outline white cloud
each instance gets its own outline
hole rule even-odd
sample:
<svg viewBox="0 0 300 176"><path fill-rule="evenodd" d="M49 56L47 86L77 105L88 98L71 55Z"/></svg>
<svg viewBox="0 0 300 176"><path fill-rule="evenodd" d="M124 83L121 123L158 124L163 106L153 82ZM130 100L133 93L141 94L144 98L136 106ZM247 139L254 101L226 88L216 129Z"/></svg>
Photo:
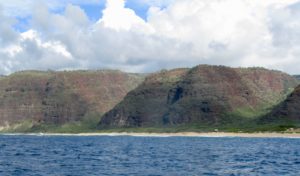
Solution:
<svg viewBox="0 0 300 176"><path fill-rule="evenodd" d="M54 52L61 55L66 58L71 59L72 59L72 56L66 49L59 41L52 41L42 42L36 31L30 30L21 34L20 42L34 41L37 45L39 48L48 50L49 51ZM14 55L17 53L18 53L22 52L22 48L20 46L16 47L13 47L17 49L11 50L11 51L16 53L12 54Z"/></svg>
<svg viewBox="0 0 300 176"><path fill-rule="evenodd" d="M97 22L103 25L105 27L114 29L118 31L123 30L127 30L127 31L135 29L136 30L141 31L145 33L149 33L153 32L153 30L150 25L147 24L143 19L136 15L134 11L130 9L126 8L124 8L125 4L125 0L107 0L106 8L103 12L103 17Z"/></svg>
<svg viewBox="0 0 300 176"><path fill-rule="evenodd" d="M67 69L69 64L74 65L74 61L72 55L68 52L63 44L58 41L42 41L41 38L37 32L32 30L28 31L20 34L20 36L17 42L1 49L0 51L0 55L5 57L2 59L0 61L1 66L0 71L2 74L6 74L16 70L37 69L46 69L50 68L59 69Z"/></svg>
<svg viewBox="0 0 300 176"><path fill-rule="evenodd" d="M0 7L0 48L12 42L14 42L17 37L18 34L12 29L12 24L13 26L16 22L17 21L13 19L5 16L3 14L1 6Z"/></svg>
<svg viewBox="0 0 300 176"><path fill-rule="evenodd" d="M32 29L24 33L18 33L11 29L12 22L5 22L8 33L13 34L14 42L0 46L0 73L8 73L22 69L40 69L115 68L135 72L152 71L164 68L183 67L206 63L210 64L236 66L262 66L274 69L279 69L291 73L299 73L300 35L300 18L300 0L269 0L265 1L257 0L175 0L152 1L148 0L140 1L151 6L148 12L147 20L138 17L133 10L124 7L124 0L108 0L106 8L103 12L103 17L96 23L91 22L80 7L73 5L66 5L66 1L53 1L52 6L65 6L65 12L61 14L53 14L48 11L50 5L45 3L33 4L36 8L32 14ZM84 1L71 1L78 4ZM23 2L34 3L28 0ZM5 36L0 31L0 35Z"/></svg>

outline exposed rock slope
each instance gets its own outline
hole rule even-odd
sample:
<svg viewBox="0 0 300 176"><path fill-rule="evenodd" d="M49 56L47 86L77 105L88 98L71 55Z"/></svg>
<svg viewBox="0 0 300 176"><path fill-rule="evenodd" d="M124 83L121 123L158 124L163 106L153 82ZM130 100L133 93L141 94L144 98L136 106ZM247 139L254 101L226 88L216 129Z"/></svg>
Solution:
<svg viewBox="0 0 300 176"><path fill-rule="evenodd" d="M153 74L147 77L145 81L137 88L129 93L121 103L103 116L98 128L109 127L140 127L185 124L208 124L212 125L224 123L237 113L240 117L249 116L249 112L254 114L258 111L263 111L268 108L273 106L284 98L298 83L295 78L279 71L272 71L261 68L232 68L221 66L213 66L202 65L189 69L177 69Z"/></svg>

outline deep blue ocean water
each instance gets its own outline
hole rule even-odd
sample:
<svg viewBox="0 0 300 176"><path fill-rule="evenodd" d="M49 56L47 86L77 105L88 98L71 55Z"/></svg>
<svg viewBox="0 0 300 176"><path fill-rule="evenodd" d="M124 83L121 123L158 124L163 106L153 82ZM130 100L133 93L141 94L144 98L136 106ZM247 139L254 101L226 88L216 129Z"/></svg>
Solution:
<svg viewBox="0 0 300 176"><path fill-rule="evenodd" d="M121 136L117 137L93 136L89 137L63 136L0 136L0 176L20 175L33 176L46 175L70 175L74 176L95 175L118 175L122 176L131 175L148 175L154 176L163 175L169 176L216 175L291 175L300 176L300 139L268 138L214 138L192 137L129 137Z"/></svg>

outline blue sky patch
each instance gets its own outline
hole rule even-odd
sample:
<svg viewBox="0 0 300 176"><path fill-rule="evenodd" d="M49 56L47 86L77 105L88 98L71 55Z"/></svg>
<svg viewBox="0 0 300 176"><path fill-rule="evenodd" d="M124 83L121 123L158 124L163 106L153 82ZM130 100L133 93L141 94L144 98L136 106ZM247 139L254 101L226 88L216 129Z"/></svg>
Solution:
<svg viewBox="0 0 300 176"><path fill-rule="evenodd" d="M99 4L89 4L79 6L84 10L86 14L92 22L93 20L94 22L99 20L102 16L103 15L102 12L105 7L105 4L103 3Z"/></svg>
<svg viewBox="0 0 300 176"><path fill-rule="evenodd" d="M137 15L146 21L147 19L147 14L149 7L149 5L140 3L137 3L133 1L127 1L125 5L126 8L130 8L130 9L134 10Z"/></svg>

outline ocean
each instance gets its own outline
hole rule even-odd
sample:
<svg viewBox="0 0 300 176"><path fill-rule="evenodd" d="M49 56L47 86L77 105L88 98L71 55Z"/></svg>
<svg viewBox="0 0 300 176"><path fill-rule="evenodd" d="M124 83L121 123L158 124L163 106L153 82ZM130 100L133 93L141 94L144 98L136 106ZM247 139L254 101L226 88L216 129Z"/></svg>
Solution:
<svg viewBox="0 0 300 176"><path fill-rule="evenodd" d="M284 138L250 138L228 137L217 138L207 137L141 137L119 136L38 136L16 135L0 135L0 175L3 176L38 176L49 175L58 176L62 175L79 176L91 175L104 176L125 176L129 175L148 176L173 176L226 175L230 176L241 175L268 175L272 176L277 175L291 175L300 176L300 139Z"/></svg>

